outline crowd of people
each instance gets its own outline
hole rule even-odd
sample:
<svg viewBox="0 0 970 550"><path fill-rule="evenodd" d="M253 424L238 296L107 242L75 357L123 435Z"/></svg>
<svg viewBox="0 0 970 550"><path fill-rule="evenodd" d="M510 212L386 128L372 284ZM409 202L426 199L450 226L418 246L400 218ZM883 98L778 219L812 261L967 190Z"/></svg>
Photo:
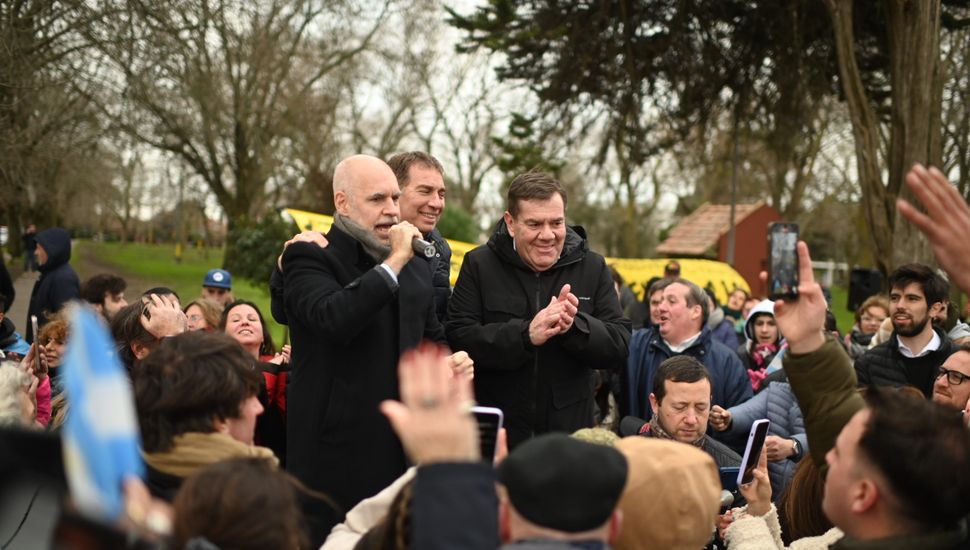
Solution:
<svg viewBox="0 0 970 550"><path fill-rule="evenodd" d="M889 275L888 294L863 301L853 327L841 335L812 271L808 247L800 242L798 299L770 301L736 288L723 306L673 261L636 302L601 255L591 250L583 228L566 224L567 192L549 173L527 172L509 182L506 211L486 243L465 255L454 289L449 283L451 250L436 227L445 207L444 167L428 153L410 151L386 160L359 154L340 161L333 176L335 220L329 233L302 232L283 244L270 282L272 318L288 327L291 344L276 347L257 304L233 296L231 273L215 268L204 275L199 296L186 302L167 287L150 288L128 303L126 282L114 274L99 274L81 284L70 265L71 240L62 228L28 232L34 245L24 264L41 272L32 293L24 339L11 319L0 316L0 426L56 434L72 411L62 379L72 328L65 306L79 300L100 313L131 383L147 475L126 485L127 519L104 528L136 532L138 543L174 548L476 549L481 548L733 548L970 548L970 330L949 301L951 284L970 293L970 256L960 236L970 233L970 208L938 170L915 167L907 180L929 214L901 202L899 212L926 234L945 273L922 264L901 265ZM771 421L751 483L735 482L752 424ZM470 408L476 404L502 410L505 427L497 434L481 434ZM495 456L483 456L480 442L487 435L497 435Z"/></svg>

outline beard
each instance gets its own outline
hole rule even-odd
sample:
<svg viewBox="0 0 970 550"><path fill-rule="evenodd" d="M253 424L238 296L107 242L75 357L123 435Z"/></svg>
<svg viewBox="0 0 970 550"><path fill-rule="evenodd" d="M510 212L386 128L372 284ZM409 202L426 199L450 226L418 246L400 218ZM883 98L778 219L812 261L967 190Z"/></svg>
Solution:
<svg viewBox="0 0 970 550"><path fill-rule="evenodd" d="M895 319L892 322L894 329L899 336L910 337L920 334L924 329L929 320L929 316L928 315L919 322L916 321L914 317L910 316L912 322L907 326L898 326Z"/></svg>

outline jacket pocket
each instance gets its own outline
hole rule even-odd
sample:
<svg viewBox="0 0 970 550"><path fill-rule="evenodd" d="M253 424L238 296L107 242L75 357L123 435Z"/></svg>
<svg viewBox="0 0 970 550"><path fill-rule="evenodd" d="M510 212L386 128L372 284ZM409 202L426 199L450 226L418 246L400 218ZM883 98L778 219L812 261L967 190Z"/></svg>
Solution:
<svg viewBox="0 0 970 550"><path fill-rule="evenodd" d="M337 378L333 380L333 385L325 406L323 417L320 424L320 431L319 436L323 439L331 439L343 429L346 429L346 419L350 403L352 403L352 396L349 395L350 389L348 384L343 380Z"/></svg>
<svg viewBox="0 0 970 550"><path fill-rule="evenodd" d="M521 296L513 296L508 294L492 292L494 293L486 293L483 297L483 302L485 322L496 322L505 321L514 318L524 319L530 317L527 313L528 309L527 299Z"/></svg>

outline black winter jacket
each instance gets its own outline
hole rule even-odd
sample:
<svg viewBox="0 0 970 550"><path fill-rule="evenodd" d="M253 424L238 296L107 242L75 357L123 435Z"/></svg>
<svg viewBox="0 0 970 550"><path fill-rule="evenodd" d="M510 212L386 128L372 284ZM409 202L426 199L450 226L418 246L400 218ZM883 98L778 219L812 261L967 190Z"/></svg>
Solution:
<svg viewBox="0 0 970 550"><path fill-rule="evenodd" d="M71 256L71 241L68 232L61 228L50 228L37 234L37 243L44 248L49 259L39 269L41 275L32 290L26 323L26 340L32 344L35 339L29 317L36 314L39 328L49 321L49 315L58 312L68 301L80 298L80 283L77 275L69 263Z"/></svg>
<svg viewBox="0 0 970 550"><path fill-rule="evenodd" d="M500 221L490 241L465 255L449 307L447 333L453 350L466 350L475 362L475 397L481 404L500 408L504 411L509 443L513 447L535 435L552 431L570 432L593 425L594 404L591 380L594 369L621 369L628 352L631 325L623 316L608 268L602 255L589 251L583 228L568 228L563 250L557 263L546 271L536 273L523 262L514 248L504 221ZM556 336L537 348L531 344L528 334L529 324L538 311L547 306L566 284L570 284L572 293L579 297L579 310L572 327L566 334Z"/></svg>
<svg viewBox="0 0 970 550"><path fill-rule="evenodd" d="M932 398L933 387L939 368L955 350L944 332L934 328L942 342L938 349L924 356L916 358L909 358L902 355L899 350L897 337L895 330L888 341L878 345L856 359L854 364L859 386L880 386L885 385L894 386L911 385L922 391L927 398Z"/></svg>
<svg viewBox="0 0 970 550"><path fill-rule="evenodd" d="M442 325L446 322L448 302L451 294L451 287L450 280L452 251L447 241L435 228L425 237L434 244L436 249L436 255L429 259L430 266L432 273L432 283L434 294L435 312Z"/></svg>

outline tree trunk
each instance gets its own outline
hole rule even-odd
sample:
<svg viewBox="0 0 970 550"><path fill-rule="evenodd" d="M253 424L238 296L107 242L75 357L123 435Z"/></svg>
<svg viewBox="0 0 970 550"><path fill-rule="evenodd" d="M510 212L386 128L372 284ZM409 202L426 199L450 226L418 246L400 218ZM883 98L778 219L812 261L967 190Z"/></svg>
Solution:
<svg viewBox="0 0 970 550"><path fill-rule="evenodd" d="M906 172L914 162L939 162L940 150L939 89L939 28L940 0L885 0L889 30L892 101L888 166L889 182L883 182L879 151L878 122L864 87L854 53L855 41L853 29L852 0L824 0L833 23L840 79L847 103L854 134L858 174L863 206L870 232L876 266L887 275L898 262L928 259L929 255L911 226L904 224L897 228L895 202L900 193L907 194L903 183Z"/></svg>
<svg viewBox="0 0 970 550"><path fill-rule="evenodd" d="M889 157L888 210L894 214L895 198L900 197L913 202L912 194L904 183L906 174L915 163L939 166L942 162L941 142L942 138L941 114L942 90L939 41L940 27L940 0L885 0L889 33L892 101ZM932 252L918 230L909 223L898 223L894 229L894 253L892 258L894 266L914 261L929 263L933 261Z"/></svg>

